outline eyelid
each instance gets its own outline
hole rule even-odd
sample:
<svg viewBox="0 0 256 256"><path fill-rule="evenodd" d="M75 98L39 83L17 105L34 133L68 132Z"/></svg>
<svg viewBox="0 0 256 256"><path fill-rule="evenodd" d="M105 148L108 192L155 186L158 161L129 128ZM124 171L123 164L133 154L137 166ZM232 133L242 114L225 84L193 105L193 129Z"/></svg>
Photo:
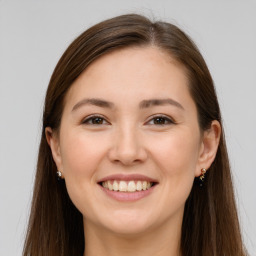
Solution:
<svg viewBox="0 0 256 256"><path fill-rule="evenodd" d="M89 121L95 118L99 118L104 119L102 120L108 123L109 123L104 116L103 116L99 114L93 114L91 115L90 115L83 119L81 123L87 125L93 125L97 126L97 124L92 124L88 123ZM99 124L102 125L106 125L104 124Z"/></svg>
<svg viewBox="0 0 256 256"><path fill-rule="evenodd" d="M146 124L153 120L157 118L162 118L169 122L166 124L152 124L150 125L162 126L176 124L176 122L170 117L163 114L156 114L152 116L151 116L149 120L149 121L146 122ZM106 125L104 124L93 124L87 123L94 118L99 118L103 119L103 123L104 121L107 122L109 124L105 117L99 114L92 114L83 119L81 123L87 125L91 125L95 126L102 125Z"/></svg>
<svg viewBox="0 0 256 256"><path fill-rule="evenodd" d="M160 126L169 125L176 124L176 123L173 118L170 117L163 114L156 114L152 116L151 116L149 121L147 121L147 123L157 118L162 118L168 121L170 123L164 124L151 124L153 125Z"/></svg>

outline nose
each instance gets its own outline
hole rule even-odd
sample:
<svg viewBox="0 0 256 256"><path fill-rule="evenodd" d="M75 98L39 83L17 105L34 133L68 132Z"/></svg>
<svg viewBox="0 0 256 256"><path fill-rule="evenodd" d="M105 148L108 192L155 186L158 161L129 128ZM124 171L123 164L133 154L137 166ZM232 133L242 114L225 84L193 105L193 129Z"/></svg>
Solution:
<svg viewBox="0 0 256 256"><path fill-rule="evenodd" d="M120 128L115 132L114 137L111 148L109 151L109 159L113 162L120 163L127 166L132 165L134 165L143 162L147 159L147 153L143 144L141 136L139 133L138 129L133 128L127 125L124 127Z"/></svg>

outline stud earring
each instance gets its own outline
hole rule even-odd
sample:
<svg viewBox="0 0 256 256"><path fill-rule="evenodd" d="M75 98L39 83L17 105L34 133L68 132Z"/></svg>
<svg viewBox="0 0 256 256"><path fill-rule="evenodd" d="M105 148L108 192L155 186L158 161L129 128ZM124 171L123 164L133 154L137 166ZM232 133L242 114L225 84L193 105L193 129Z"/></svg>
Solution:
<svg viewBox="0 0 256 256"><path fill-rule="evenodd" d="M199 177L199 186L202 187L204 182L206 171L205 167L204 169L203 167L201 170L201 175Z"/></svg>
<svg viewBox="0 0 256 256"><path fill-rule="evenodd" d="M57 175L57 179L60 180L62 179L62 175L61 171L57 171L56 173Z"/></svg>

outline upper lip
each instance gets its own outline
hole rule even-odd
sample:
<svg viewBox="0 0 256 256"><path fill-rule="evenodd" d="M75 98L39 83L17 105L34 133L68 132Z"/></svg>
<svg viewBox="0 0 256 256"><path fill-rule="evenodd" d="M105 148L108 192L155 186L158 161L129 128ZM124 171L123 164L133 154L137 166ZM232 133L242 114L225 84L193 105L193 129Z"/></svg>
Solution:
<svg viewBox="0 0 256 256"><path fill-rule="evenodd" d="M139 174L114 174L105 177L99 180L98 183L99 183L110 180L114 180L131 181L131 180L138 181L145 181L157 183L158 182L157 180L147 176Z"/></svg>

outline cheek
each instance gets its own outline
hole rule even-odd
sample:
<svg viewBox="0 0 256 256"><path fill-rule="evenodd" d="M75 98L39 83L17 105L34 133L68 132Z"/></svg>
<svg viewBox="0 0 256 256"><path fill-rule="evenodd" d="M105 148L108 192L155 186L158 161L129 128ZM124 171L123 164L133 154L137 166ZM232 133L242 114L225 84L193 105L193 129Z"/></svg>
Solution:
<svg viewBox="0 0 256 256"><path fill-rule="evenodd" d="M199 140L189 132L184 133L176 133L172 135L166 137L165 139L156 141L155 144L155 153L153 154L155 157L154 161L156 162L161 174L161 180L165 180L162 184L162 196L158 203L160 208L166 209L165 217L168 218L169 214L173 214L183 208L192 188L193 182L194 182L196 166L198 158Z"/></svg>
<svg viewBox="0 0 256 256"><path fill-rule="evenodd" d="M63 150L61 153L63 161L64 170L65 176L69 177L70 176L77 177L79 180L82 176L86 178L92 177L92 176L96 170L97 166L101 160L103 156L104 146L105 145L103 138L99 139L100 136L96 136L92 135L90 136L79 132L77 133L68 133L63 141L63 145L62 146Z"/></svg>
<svg viewBox="0 0 256 256"><path fill-rule="evenodd" d="M84 132L76 132L78 133L72 131L67 133L63 136L61 148L61 153L63 165L63 169L67 190L70 197L75 206L84 214L89 216L93 214L91 214L91 210L94 206L93 201L92 203L91 198L96 198L95 191L95 185L97 170L99 170L101 162L104 156L105 149L104 149L103 145L107 145L106 141L101 136L93 135L89 135Z"/></svg>
<svg viewBox="0 0 256 256"><path fill-rule="evenodd" d="M190 174L194 175L196 164L198 159L199 145L199 137L192 134L189 130L184 132L177 132L169 135L157 140L154 143L155 147L155 152L153 155L157 156L156 160L161 167L164 175L178 176L185 174Z"/></svg>

